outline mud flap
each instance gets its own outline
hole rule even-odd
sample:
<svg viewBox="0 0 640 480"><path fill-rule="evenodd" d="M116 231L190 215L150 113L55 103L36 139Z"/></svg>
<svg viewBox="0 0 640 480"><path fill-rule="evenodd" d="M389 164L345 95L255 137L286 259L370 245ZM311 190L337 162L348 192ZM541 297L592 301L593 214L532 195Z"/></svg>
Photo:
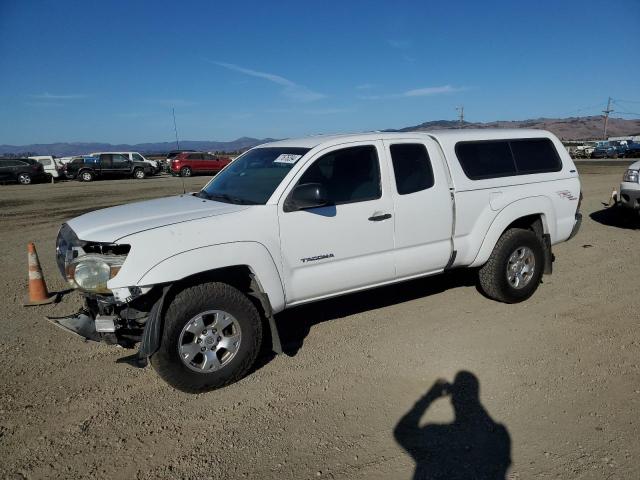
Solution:
<svg viewBox="0 0 640 480"><path fill-rule="evenodd" d="M553 270L553 261L556 259L552 252L551 240L549 234L543 234L544 250L544 274L552 274Z"/></svg>
<svg viewBox="0 0 640 480"><path fill-rule="evenodd" d="M149 314L143 333L141 342L137 356L140 362L144 362L146 364L148 357L152 356L158 349L160 344L163 326L162 314L165 297L171 286L172 285L168 285L163 288L161 297L156 302L153 306Z"/></svg>
<svg viewBox="0 0 640 480"><path fill-rule="evenodd" d="M101 335L96 331L94 318L85 310L81 310L73 315L62 317L46 317L47 320L58 327L63 329L86 340L101 342Z"/></svg>

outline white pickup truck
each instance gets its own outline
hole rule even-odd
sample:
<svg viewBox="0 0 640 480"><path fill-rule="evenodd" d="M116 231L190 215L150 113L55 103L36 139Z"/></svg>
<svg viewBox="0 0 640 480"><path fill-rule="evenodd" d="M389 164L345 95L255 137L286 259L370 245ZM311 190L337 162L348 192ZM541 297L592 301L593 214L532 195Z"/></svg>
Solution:
<svg viewBox="0 0 640 480"><path fill-rule="evenodd" d="M163 379L178 389L193 392L220 387L243 377L255 362L264 340L278 353L281 348L274 314L292 306L464 267L477 269L480 287L487 296L506 303L522 302L535 292L544 273L552 273L552 245L571 239L580 226L580 179L571 158L555 136L540 130L453 130L415 133L376 133L302 138L269 143L247 151L214 177L200 192L110 208L83 215L64 223L57 238L57 260L63 276L86 296L85 308L74 316L52 319L56 324L90 339L131 347L140 342L137 358L145 365L147 357Z"/></svg>

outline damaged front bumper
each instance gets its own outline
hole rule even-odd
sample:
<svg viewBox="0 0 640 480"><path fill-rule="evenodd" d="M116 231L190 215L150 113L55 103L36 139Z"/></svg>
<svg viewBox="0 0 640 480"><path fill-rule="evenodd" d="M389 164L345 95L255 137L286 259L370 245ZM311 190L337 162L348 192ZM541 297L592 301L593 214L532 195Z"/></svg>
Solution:
<svg viewBox="0 0 640 480"><path fill-rule="evenodd" d="M83 339L131 348L139 344L138 358L143 359L150 357L157 349L160 343L160 337L162 326L161 315L164 298L170 286L165 286L152 289L149 293L125 303L120 302L112 296L93 295L85 294L85 306L76 313L61 317L46 317L50 322L56 326Z"/></svg>

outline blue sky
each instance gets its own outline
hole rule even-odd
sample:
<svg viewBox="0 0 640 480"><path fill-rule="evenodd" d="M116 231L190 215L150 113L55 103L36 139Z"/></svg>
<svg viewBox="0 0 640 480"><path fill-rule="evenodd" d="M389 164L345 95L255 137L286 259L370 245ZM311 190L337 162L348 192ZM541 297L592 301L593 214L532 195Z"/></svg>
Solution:
<svg viewBox="0 0 640 480"><path fill-rule="evenodd" d="M35 1L0 0L0 143L19 144L76 141L98 141L130 143L174 140L171 107L175 107L179 133L182 140L231 140L241 136L281 138L308 134L403 127L431 120L456 118L455 106L464 105L466 120L475 121L598 114L610 96L618 101L614 108L625 118L639 118L640 104L640 4L639 0L579 1L414 2L392 1L223 1Z"/></svg>

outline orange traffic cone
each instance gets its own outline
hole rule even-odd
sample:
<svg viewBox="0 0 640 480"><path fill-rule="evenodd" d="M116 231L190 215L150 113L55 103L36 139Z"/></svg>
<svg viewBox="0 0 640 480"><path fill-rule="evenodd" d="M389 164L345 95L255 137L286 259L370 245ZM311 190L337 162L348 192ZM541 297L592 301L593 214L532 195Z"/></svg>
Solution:
<svg viewBox="0 0 640 480"><path fill-rule="evenodd" d="M28 302L23 305L26 306L31 306L48 304L54 302L58 295L52 295L48 292L34 243L30 242L28 245L28 264L29 286L29 297Z"/></svg>

